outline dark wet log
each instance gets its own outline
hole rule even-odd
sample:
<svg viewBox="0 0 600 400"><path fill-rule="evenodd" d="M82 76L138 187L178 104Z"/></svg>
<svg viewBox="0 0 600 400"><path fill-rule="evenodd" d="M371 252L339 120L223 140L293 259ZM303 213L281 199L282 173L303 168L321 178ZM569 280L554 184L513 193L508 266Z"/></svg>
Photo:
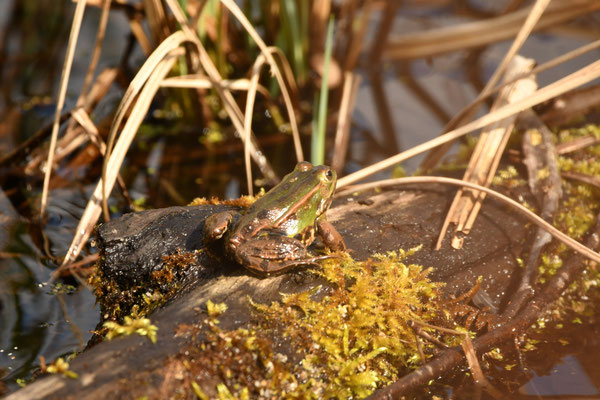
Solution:
<svg viewBox="0 0 600 400"><path fill-rule="evenodd" d="M309 274L290 273L271 278L261 279L251 276L241 266L219 259L219 255L202 252L198 258L198 265L190 269L184 281L188 284L165 305L150 315L153 324L158 326L157 343L153 344L145 337L135 335L103 342L89 349L72 360L70 369L80 375L77 380L55 375L43 377L12 395L8 399L62 399L137 398L141 396L152 398L169 398L180 385L179 373L171 368L168 358L184 352L192 338L182 327L199 324L205 317L204 311L207 300L227 303L229 309L220 319L220 328L228 329L244 326L250 319L249 295L256 302L269 302L278 299L282 292L297 292L323 283ZM434 267L433 278L448 283L445 290L450 294L461 293L471 287L478 276L484 276L482 287L493 306L501 306L505 294L516 284L511 277L526 232L524 220L487 198L481 215L460 251L446 245L439 252L432 251L453 191L439 186L432 186L426 190L385 190L378 194L367 194L337 199L327 217L341 233L356 259L365 259L373 253L424 246L408 262ZM160 264L162 256L172 254L178 250L191 251L202 245L201 234L204 216L227 206L199 206L195 207L177 207L128 215L105 224L98 231L104 254L103 273L124 285L128 282L140 282Z"/></svg>

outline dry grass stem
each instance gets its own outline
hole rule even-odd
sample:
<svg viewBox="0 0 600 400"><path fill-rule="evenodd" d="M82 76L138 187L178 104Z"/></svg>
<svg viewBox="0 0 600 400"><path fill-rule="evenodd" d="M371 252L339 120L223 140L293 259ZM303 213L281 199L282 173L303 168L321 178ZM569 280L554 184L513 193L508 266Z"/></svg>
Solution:
<svg viewBox="0 0 600 400"><path fill-rule="evenodd" d="M254 106L260 73L266 61L265 57L261 53L257 58L253 66L249 89L247 95L243 134L244 136L244 159L246 172L248 191L249 195L253 196L253 189L252 174L250 160L250 150L249 146L251 133L253 113L254 113Z"/></svg>
<svg viewBox="0 0 600 400"><path fill-rule="evenodd" d="M40 208L40 218L43 218L47 204L49 185L54 162L54 156L60 123L60 119L65 100L68 83L77 42L86 5L86 0L79 0L76 6L66 52L65 60L62 71L59 89L51 136L50 147L49 147Z"/></svg>
<svg viewBox="0 0 600 400"><path fill-rule="evenodd" d="M165 22L168 21L163 5L162 1L158 0L143 0L144 9L146 18L154 43L159 43L169 36L168 24Z"/></svg>
<svg viewBox="0 0 600 400"><path fill-rule="evenodd" d="M184 76L170 77L161 82L161 87L180 88L210 89L216 85L222 86L221 88L234 91L248 91L251 86L251 81L245 78L233 80L227 80L225 79L219 82L213 82L204 76L200 75L186 75ZM256 90L267 98L271 98L268 89L258 83Z"/></svg>
<svg viewBox="0 0 600 400"><path fill-rule="evenodd" d="M349 35L347 41L346 51L340 59L343 60L343 71L349 71L355 68L358 63L363 47L366 41L365 39L370 23L371 15L373 10L372 1L367 1L362 7L361 13L357 20L349 23ZM388 4L394 3L396 2L388 2ZM337 40L336 43L340 43Z"/></svg>
<svg viewBox="0 0 600 400"><path fill-rule="evenodd" d="M96 146L102 155L104 155L106 150L106 145L103 141L95 125L87 113L81 108L74 110L72 116L74 120L78 122L87 134L92 143Z"/></svg>
<svg viewBox="0 0 600 400"><path fill-rule="evenodd" d="M387 47L383 53L383 59L391 61L425 58L441 54L469 48L479 47L489 44L508 39L516 35L523 25L533 7L528 7L502 16L459 25L434 29L424 32L404 35L400 37L391 38ZM554 0L549 6L546 12L535 26L535 30L545 29L571 20L579 16L589 14L600 9L600 2L593 0Z"/></svg>
<svg viewBox="0 0 600 400"><path fill-rule="evenodd" d="M275 76L281 91L290 122L296 155L297 161L304 160L295 112L286 84L279 68L263 40L234 1L230 0L220 0L236 18L246 30L261 50L271 68L271 71Z"/></svg>
<svg viewBox="0 0 600 400"><path fill-rule="evenodd" d="M113 152L108 156L109 145L107 148L107 161L103 177L96 187L86 207L78 225L75 236L66 255L62 265L66 265L73 262L82 249L99 218L102 211L101 202L104 193L112 189L127 151L145 115L156 92L160 86L160 82L169 72L176 61L184 52L182 48L176 47L169 52L154 68L140 92L136 102L131 109L131 113L123 128ZM122 104L128 100L123 97ZM138 75L144 71L139 70Z"/></svg>
<svg viewBox="0 0 600 400"><path fill-rule="evenodd" d="M347 176L341 178L338 182L338 187L342 187L363 179L379 171L392 166L414 156L443 144L454 140L468 133L481 128L548 100L600 77L600 61L595 61L587 66L548 85L539 89L529 96L519 101L502 107L481 117L476 120L433 139L363 169Z"/></svg>
<svg viewBox="0 0 600 400"><path fill-rule="evenodd" d="M488 91L485 95L482 91L476 98L453 117L446 125L444 132L454 128L459 125L465 120L473 116L479 106L483 104L490 96L495 94L507 86L527 77L538 74L556 66L600 47L600 40L587 44L553 59L536 67L530 71L519 75L503 83ZM575 96L571 96L568 104L570 108L581 109L589 109L592 105L597 104L597 96L588 96L579 95ZM449 148L449 146L440 150L436 150L426 157L421 166L424 170L428 170L434 166L443 156ZM564 113L558 113L555 119L562 120L565 118ZM567 115L571 115L575 112L566 112ZM551 117L545 115L544 120Z"/></svg>
<svg viewBox="0 0 600 400"><path fill-rule="evenodd" d="M124 94L115 114L108 137L106 156L103 164L102 177L103 186L107 181L106 177L109 159L111 157L112 149L116 139L118 131L125 116L129 111L131 106L144 86L157 67L164 59L167 55L179 47L187 40L187 36L181 31L177 31L162 42L147 59L131 82L129 86ZM104 215L106 220L110 220L107 204L107 199L108 195L107 190L102 190Z"/></svg>
<svg viewBox="0 0 600 400"><path fill-rule="evenodd" d="M585 137L580 137L568 142L557 145L556 148L557 154L566 154L591 146L600 143L600 138L593 136L587 136Z"/></svg>
<svg viewBox="0 0 600 400"><path fill-rule="evenodd" d="M555 238L582 255L600 264L600 254L571 238L514 200L498 192L483 186L457 179L437 176L420 176L418 177L409 177L390 179L355 185L339 192L335 196L343 196L358 191L376 188L399 185L426 184L444 184L468 188L483 192L490 196L515 209L531 222L546 230Z"/></svg>
<svg viewBox="0 0 600 400"><path fill-rule="evenodd" d="M143 53L147 56L152 53L152 46L146 34L142 25L142 21L134 15L129 20L129 27L132 33L136 39Z"/></svg>
<svg viewBox="0 0 600 400"><path fill-rule="evenodd" d="M475 103L490 94L494 87L503 75L516 54L523 45L549 4L549 0L537 0L527 16L525 22L518 32L509 49L496 69L491 77L473 103ZM441 146L429 154L422 163L422 168L427 171L434 167L450 148L451 141L443 146ZM464 124L467 120L471 120L475 114L476 108L467 108L469 111L457 114L444 128L444 132L448 131ZM532 68L527 68L528 72Z"/></svg>
<svg viewBox="0 0 600 400"><path fill-rule="evenodd" d="M344 73L344 84L342 93L342 97L338 114L338 118L334 145L334 149L332 163L332 168L340 175L341 175L346 158L349 140L352 117L352 113L355 103L356 95L360 82L360 76L348 71Z"/></svg>
<svg viewBox="0 0 600 400"><path fill-rule="evenodd" d="M593 176L575 172L565 171L567 172L561 172L561 176L568 179L575 180L588 184L600 189L600 177L596 176Z"/></svg>
<svg viewBox="0 0 600 400"><path fill-rule="evenodd" d="M488 127L481 133L462 180L473 182L485 186L489 186L495 174L508 139L513 129L517 115L515 114ZM462 248L464 236L468 235L481 206L485 194L470 190L460 189L455 196L445 219L436 245L436 249L440 248L449 224L455 224L455 232L452 239L452 247L458 249ZM530 95L537 89L535 78L531 77L517 82L503 89L492 106L492 111L506 104L512 103ZM533 68L534 60L516 56L510 64L505 76L505 80L509 80L513 77Z"/></svg>
<svg viewBox="0 0 600 400"><path fill-rule="evenodd" d="M471 339L468 332L451 329L438 326L415 320L411 322L421 328L427 328L462 337L461 347L462 347L470 370L473 376L474 381L478 388L481 388L485 390L495 399L499 399L504 398L501 392L493 386L485 376L478 359ZM444 344L443 348L449 348Z"/></svg>
<svg viewBox="0 0 600 400"><path fill-rule="evenodd" d="M195 44L198 51L199 62L211 81L218 82L222 80L221 75L204 47L196 35L187 24L187 20L178 3L174 0L166 0L168 6L178 22L181 26L188 40ZM243 132L244 128L243 124L244 116L230 91L222 88L218 85L213 85L219 95L223 103L223 107L230 118L235 128L239 132ZM277 183L279 179L262 152L258 151L258 146L252 133L250 144L249 144L252 157L267 180L272 183ZM194 65L197 62L193 61Z"/></svg>

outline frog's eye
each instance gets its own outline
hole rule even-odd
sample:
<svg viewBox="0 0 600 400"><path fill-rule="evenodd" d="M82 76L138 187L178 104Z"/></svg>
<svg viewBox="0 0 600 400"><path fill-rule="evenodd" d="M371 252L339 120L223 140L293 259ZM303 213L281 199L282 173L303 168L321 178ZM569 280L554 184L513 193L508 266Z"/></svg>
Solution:
<svg viewBox="0 0 600 400"><path fill-rule="evenodd" d="M327 181L331 181L333 178L333 171L331 169L327 169L323 174L323 175Z"/></svg>

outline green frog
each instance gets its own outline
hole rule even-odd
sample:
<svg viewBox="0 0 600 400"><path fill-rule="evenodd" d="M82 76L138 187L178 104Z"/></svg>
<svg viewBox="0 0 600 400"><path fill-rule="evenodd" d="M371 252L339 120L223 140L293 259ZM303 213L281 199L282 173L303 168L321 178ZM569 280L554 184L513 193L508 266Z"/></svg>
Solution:
<svg viewBox="0 0 600 400"><path fill-rule="evenodd" d="M315 240L315 232L319 235L324 245L335 251L345 249L345 244L341 236L326 219L325 214L331 203L336 184L336 172L327 166L314 166L310 163L304 161L297 164L294 170L284 177L282 181L249 207L243 215L234 211L221 212L207 218L204 227L204 238L208 243L224 238L226 254L243 266L255 273L264 276L281 273L295 266L315 264L315 262L328 256L313 257L307 251L307 247Z"/></svg>

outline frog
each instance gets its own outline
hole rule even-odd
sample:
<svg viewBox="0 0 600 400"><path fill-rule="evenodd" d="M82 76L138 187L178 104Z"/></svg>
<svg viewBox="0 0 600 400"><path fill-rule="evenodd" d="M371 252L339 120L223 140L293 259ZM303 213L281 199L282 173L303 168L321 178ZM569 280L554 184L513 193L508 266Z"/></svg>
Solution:
<svg viewBox="0 0 600 400"><path fill-rule="evenodd" d="M264 277L283 273L298 266L307 265L315 265L320 260L331 257L331 255L313 256L309 254L308 249L318 234L324 246L335 252L345 250L346 246L342 237L326 218L326 212L331 204L336 185L337 178L336 171L325 165L314 166L306 161L302 161L274 187L253 203L245 212L227 211L214 214L207 218L203 230L204 239L208 243L215 243L220 240L224 241L225 254L254 274Z"/></svg>

